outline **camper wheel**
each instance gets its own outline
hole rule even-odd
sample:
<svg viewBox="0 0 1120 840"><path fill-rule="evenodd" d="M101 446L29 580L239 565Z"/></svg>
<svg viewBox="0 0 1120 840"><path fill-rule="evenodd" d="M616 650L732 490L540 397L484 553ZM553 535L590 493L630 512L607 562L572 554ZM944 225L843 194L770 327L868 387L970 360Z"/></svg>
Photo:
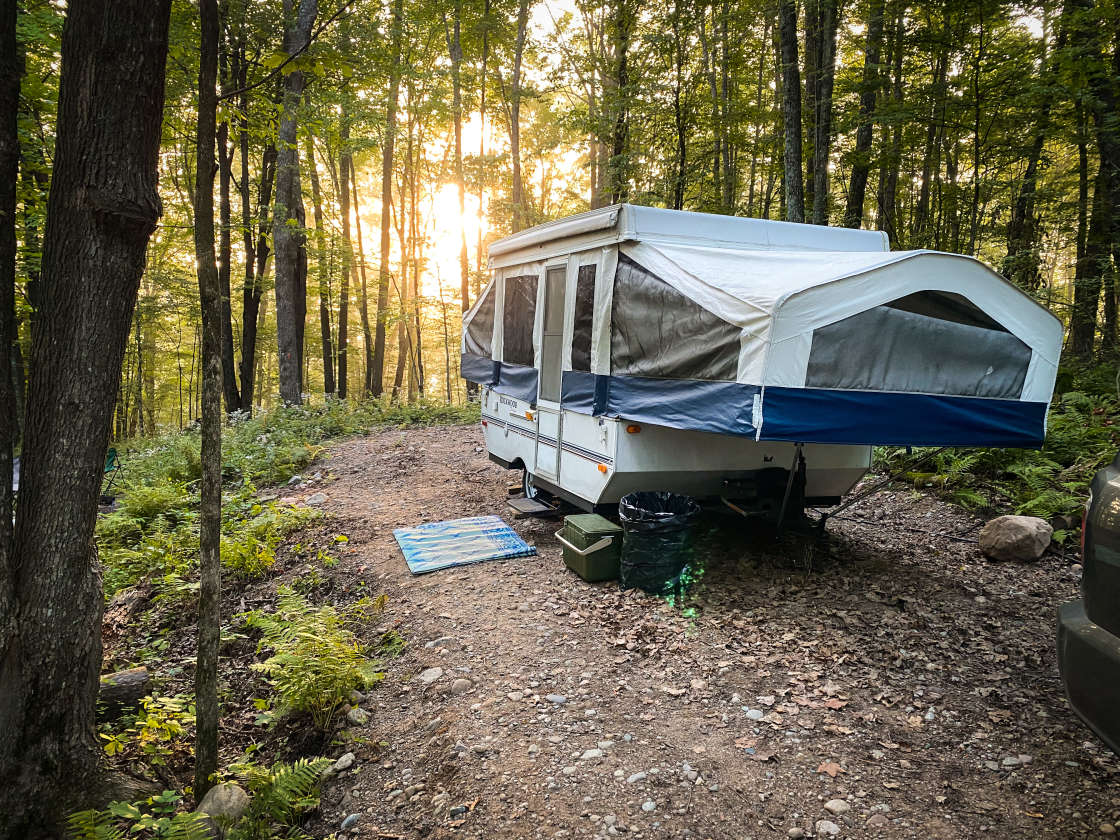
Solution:
<svg viewBox="0 0 1120 840"><path fill-rule="evenodd" d="M525 498L542 502L551 499L551 494L545 490L536 486L535 482L535 478L527 469L523 469L522 482L522 488Z"/></svg>

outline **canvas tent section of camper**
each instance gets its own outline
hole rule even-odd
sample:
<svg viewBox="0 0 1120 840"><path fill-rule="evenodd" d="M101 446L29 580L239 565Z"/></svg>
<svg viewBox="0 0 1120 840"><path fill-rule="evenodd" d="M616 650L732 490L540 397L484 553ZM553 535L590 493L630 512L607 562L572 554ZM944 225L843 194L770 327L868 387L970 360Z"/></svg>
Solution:
<svg viewBox="0 0 1120 840"><path fill-rule="evenodd" d="M1055 317L984 264L970 257L927 251L889 252L882 233L728 217L619 205L535 228L495 242L490 251L494 278L464 319L462 376L529 404L558 402L565 411L764 441L857 445L1040 446L1061 347L1061 325Z"/></svg>

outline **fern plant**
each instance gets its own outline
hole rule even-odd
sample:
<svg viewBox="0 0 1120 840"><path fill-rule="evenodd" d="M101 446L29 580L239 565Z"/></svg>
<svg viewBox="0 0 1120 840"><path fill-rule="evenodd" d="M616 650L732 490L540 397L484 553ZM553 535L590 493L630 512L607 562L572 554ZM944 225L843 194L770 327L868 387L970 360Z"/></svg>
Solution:
<svg viewBox="0 0 1120 840"><path fill-rule="evenodd" d="M353 690L366 688L384 676L367 656L368 648L359 641L349 625L366 616L370 610L383 608L384 599L372 603L363 601L341 611L329 606L314 607L289 587L281 587L275 612L270 614L255 610L247 615L246 624L263 632L258 650L271 649L272 653L265 662L253 664L252 668L265 675L279 696L281 712L307 712L318 728L327 729Z"/></svg>
<svg viewBox="0 0 1120 840"><path fill-rule="evenodd" d="M182 799L182 795L170 790L158 795L139 803L113 802L104 810L86 810L71 814L67 821L68 835L72 840L124 840L128 838L151 838L161 840L213 840L205 815L192 812L176 813Z"/></svg>
<svg viewBox="0 0 1120 840"><path fill-rule="evenodd" d="M301 838L307 836L295 829L302 814L318 806L318 787L324 771L332 762L329 758L301 759L291 764L277 763L268 769L251 763L236 764L230 768L231 772L242 781L252 796L247 814L227 833L227 840L268 840L279 835L278 830L285 829L284 837Z"/></svg>

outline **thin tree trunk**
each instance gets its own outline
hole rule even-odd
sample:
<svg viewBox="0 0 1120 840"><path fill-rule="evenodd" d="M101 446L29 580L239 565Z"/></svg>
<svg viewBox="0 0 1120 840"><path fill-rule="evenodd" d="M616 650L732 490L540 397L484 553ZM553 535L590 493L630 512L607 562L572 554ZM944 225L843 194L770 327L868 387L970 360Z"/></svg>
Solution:
<svg viewBox="0 0 1120 840"><path fill-rule="evenodd" d="M338 352L338 394L341 399L346 399L348 391L348 331L351 265L353 261L351 240L350 209L350 187L352 159L349 147L350 133L348 112L345 103L342 108L340 121L339 184L339 197L342 239L341 246L341 270L337 332Z"/></svg>
<svg viewBox="0 0 1120 840"><path fill-rule="evenodd" d="M61 820L99 783L101 750L96 733L96 704L101 663L102 586L92 538L114 402L147 247L160 213L157 181L171 0L85 0L70 3L62 38L56 145L42 260L41 305L35 325L20 490L12 553L0 577L0 836L26 838L62 836Z"/></svg>
<svg viewBox="0 0 1120 840"><path fill-rule="evenodd" d="M782 112L784 127L784 178L786 213L786 221L804 222L804 199L801 150L802 146L801 115L801 84L798 57L797 28L797 12L795 0L779 0L779 16L783 91Z"/></svg>
<svg viewBox="0 0 1120 840"><path fill-rule="evenodd" d="M448 49L452 67L452 103L455 158L454 163L459 205L460 229L460 285L461 311L466 312L470 307L469 264L465 225L462 223L465 218L465 195L466 189L463 165L462 142L462 117L461 72L462 56L461 33L462 0L454 0L452 7L453 13L453 23L449 30L444 15L444 26Z"/></svg>
<svg viewBox="0 0 1120 840"><path fill-rule="evenodd" d="M313 207L313 216L315 224L315 248L319 305L321 346L324 377L324 393L329 396L337 392L334 374L334 351L332 335L331 318L330 286L326 255L327 243L322 207L321 189L315 160L312 137L308 133L305 138L305 155L308 173L312 189Z"/></svg>
<svg viewBox="0 0 1120 840"><path fill-rule="evenodd" d="M195 181L194 236L202 321L202 355L200 549L200 578L197 651L195 678L196 726L194 790L198 801L212 786L212 777L217 771L219 714L217 680L220 625L221 428L222 382L223 375L222 290L215 258L213 187L215 160L216 82L218 58L219 22L216 0L200 0L200 57ZM228 216L228 182L225 199Z"/></svg>
<svg viewBox="0 0 1120 840"><path fill-rule="evenodd" d="M276 161L278 156L275 146L269 144L263 153L258 201L259 205L258 232L255 246L246 248L246 280L243 292L241 379L242 410L250 414L255 403L257 376L256 339L262 299L264 292L263 283L269 261L269 244L267 236L269 211L276 174ZM243 199L247 200L248 190L247 172L243 170ZM252 226L246 225L246 244L251 246L253 239Z"/></svg>
<svg viewBox="0 0 1120 840"><path fill-rule="evenodd" d="M229 120L225 117L217 128L217 144L219 187L219 215L218 278L221 295L221 342L222 388L226 410L231 413L240 409L241 402L236 375L235 352L232 319L231 290L231 186L234 149L229 143ZM224 88L228 88L228 61L222 60L222 80Z"/></svg>
<svg viewBox="0 0 1120 840"><path fill-rule="evenodd" d="M305 280L305 267L301 273L301 263L305 259L299 165L297 143L297 113L305 83L304 71L296 69L284 75L282 110L277 140L276 202L273 217L273 246L275 250L275 289L276 293L279 391L282 401L291 406L302 402L302 352L305 300L302 287ZM318 0L283 0L286 24L284 49L288 55L304 48L310 40L311 30L318 8Z"/></svg>
<svg viewBox="0 0 1120 840"><path fill-rule="evenodd" d="M370 390L373 352L371 328L368 310L368 289L366 265L361 228L361 208L356 178L351 178L354 213L355 229L358 251L358 266L361 286L360 297L360 314L363 337L364 359L364 385L363 394L369 395Z"/></svg>
<svg viewBox="0 0 1120 840"><path fill-rule="evenodd" d="M390 273L389 269L393 163L399 93L403 0L394 0L392 10L390 58L390 75L383 140L382 159L381 225L378 283L378 301L375 330L371 395L378 398L383 391L388 300Z"/></svg>
<svg viewBox="0 0 1120 840"><path fill-rule="evenodd" d="M486 167L485 159L486 141L486 88L489 53L489 39L491 0L484 0L484 19L482 31L482 48L480 60L480 103L479 107L480 123L478 188L479 205L478 210L478 228L476 257L478 282L480 284L484 265L483 240L483 221L485 217L484 198L486 193L484 188Z"/></svg>
<svg viewBox="0 0 1120 840"><path fill-rule="evenodd" d="M512 164L512 196L513 228L515 232L523 229L528 225L521 171L520 130L520 113L522 62L527 33L528 13L530 0L519 0L510 97L510 152Z"/></svg>
<svg viewBox="0 0 1120 840"><path fill-rule="evenodd" d="M850 228L860 228L862 221L867 183L871 167L870 153L872 145L875 107L881 76L879 66L883 30L884 0L871 0L860 92L859 122L856 135L856 143L853 151L851 176L843 224Z"/></svg>
<svg viewBox="0 0 1120 840"><path fill-rule="evenodd" d="M815 119L813 187L813 224L828 225L829 197L829 169L831 145L833 98L835 70L836 34L839 21L838 0L819 0L820 25L819 34L819 55L816 65Z"/></svg>
<svg viewBox="0 0 1120 840"><path fill-rule="evenodd" d="M903 86L903 59L905 51L905 22L906 2L898 2L891 44L892 80L891 101L894 112L894 124L888 131L885 126L882 132L882 144L884 148L880 167L877 200L879 211L877 215L877 229L886 232L891 246L900 247L902 226L898 222L897 203L898 183L902 153L902 121L898 115L898 109L902 106Z"/></svg>

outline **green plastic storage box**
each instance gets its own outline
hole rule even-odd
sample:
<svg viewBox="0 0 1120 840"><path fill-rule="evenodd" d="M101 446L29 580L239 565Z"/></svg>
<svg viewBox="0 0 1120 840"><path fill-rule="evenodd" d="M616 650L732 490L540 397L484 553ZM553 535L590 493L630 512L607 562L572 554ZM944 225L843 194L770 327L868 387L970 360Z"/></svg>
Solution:
<svg viewBox="0 0 1120 840"><path fill-rule="evenodd" d="M618 579L623 532L621 527L596 514L580 514L565 517L565 527L555 535L563 547L563 556L566 566L588 582Z"/></svg>

